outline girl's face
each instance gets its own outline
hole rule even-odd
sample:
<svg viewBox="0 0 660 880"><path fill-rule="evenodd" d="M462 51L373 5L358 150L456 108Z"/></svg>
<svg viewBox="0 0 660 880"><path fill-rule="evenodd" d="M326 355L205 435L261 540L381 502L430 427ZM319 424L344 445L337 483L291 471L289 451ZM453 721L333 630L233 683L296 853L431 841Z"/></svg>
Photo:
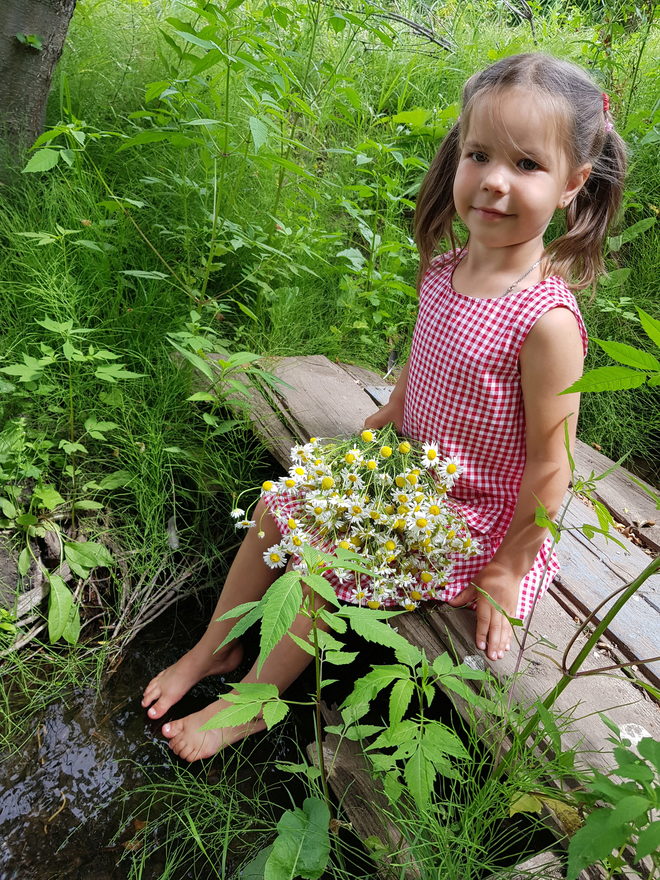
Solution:
<svg viewBox="0 0 660 880"><path fill-rule="evenodd" d="M454 182L453 194L457 212L469 230L471 242L477 242L488 248L510 247L538 240L539 246L543 247L543 235L556 209L567 205L584 183L591 168L571 169L559 141L554 115L541 102L536 93L517 88L511 88L497 96L496 102L483 97L477 101L470 114L468 127L462 147Z"/></svg>

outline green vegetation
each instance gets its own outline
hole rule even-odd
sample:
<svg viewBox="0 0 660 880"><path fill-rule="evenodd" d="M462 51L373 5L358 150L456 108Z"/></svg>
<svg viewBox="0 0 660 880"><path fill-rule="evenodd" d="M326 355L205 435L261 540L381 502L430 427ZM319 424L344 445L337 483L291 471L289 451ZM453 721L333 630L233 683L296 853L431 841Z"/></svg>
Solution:
<svg viewBox="0 0 660 880"><path fill-rule="evenodd" d="M120 652L146 621L179 595L221 571L234 542L228 515L235 497L268 473L268 460L241 417L239 373L257 370L255 356L318 353L383 371L405 359L416 311L416 257L410 227L416 191L440 138L457 117L459 88L470 73L501 56L539 48L590 67L610 95L616 124L630 146L631 168L623 216L608 245L609 274L582 304L590 336L655 351L640 326L656 326L659 206L657 68L659 42L652 3L621 0L516 3L472 2L336 8L320 3L212 2L208 0L79 0L50 101L46 133L5 175L2 186L0 273L0 529L11 531L20 576L34 579L37 556L47 570L50 610L34 606L20 619L2 610L0 640L3 747L18 748L36 712L75 680L98 677L106 653ZM580 434L615 459L626 453L643 476L657 480L660 442L658 388L648 383L632 391L584 396ZM214 792L188 777L171 796L186 795L186 808L176 813L200 859L218 866L248 807L237 794L219 822ZM442 850L454 855L474 829L455 805L435 813L428 781L438 768L420 764L422 782L402 819L421 863L435 859L442 829ZM494 806L543 789L540 766L528 767L521 756L520 774L484 793L470 822L501 821ZM314 825L324 800L313 779L306 808L290 811L299 827ZM485 772L473 752L455 755L472 782ZM253 805L256 847L274 822ZM592 345L588 367L610 364L607 346ZM446 866L446 877L470 877L464 863ZM470 870L495 867L474 851ZM320 876L321 856L303 876ZM643 356L632 368L655 370ZM57 645L34 649L48 635ZM351 876L339 861L334 873ZM166 796L155 782L154 799Z"/></svg>

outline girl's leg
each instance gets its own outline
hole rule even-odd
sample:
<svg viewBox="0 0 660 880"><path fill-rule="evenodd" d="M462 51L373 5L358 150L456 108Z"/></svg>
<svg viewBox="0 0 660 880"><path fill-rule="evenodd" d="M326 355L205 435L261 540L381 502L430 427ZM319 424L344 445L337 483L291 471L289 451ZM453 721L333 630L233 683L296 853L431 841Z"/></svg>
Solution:
<svg viewBox="0 0 660 880"><path fill-rule="evenodd" d="M281 536L274 520L260 500L255 509L254 515L257 525L248 531L231 566L218 602L205 632L197 644L174 664L164 670L151 680L145 689L142 701L142 707L150 707L147 714L153 719L159 718L195 684L208 675L230 672L238 666L243 656L242 648L239 642L230 643L220 651L216 650L236 622L236 618L218 622L219 617L239 604L260 599L281 572L269 569L261 556L267 548L279 541ZM264 538L258 538L258 531L266 532Z"/></svg>
<svg viewBox="0 0 660 880"><path fill-rule="evenodd" d="M250 734L265 729L265 724L261 718L235 727L203 731L199 728L221 710L232 704L220 698L200 711L163 725L163 733L170 741L170 748L181 758L190 762L210 757L226 746L235 743ZM296 645L294 641L284 636L264 662L261 672L257 674L256 662L242 681L276 684L280 693L284 692L311 662L311 656ZM310 633L311 621L306 615L298 614L290 630L302 639ZM318 609L326 604L316 595L315 604Z"/></svg>

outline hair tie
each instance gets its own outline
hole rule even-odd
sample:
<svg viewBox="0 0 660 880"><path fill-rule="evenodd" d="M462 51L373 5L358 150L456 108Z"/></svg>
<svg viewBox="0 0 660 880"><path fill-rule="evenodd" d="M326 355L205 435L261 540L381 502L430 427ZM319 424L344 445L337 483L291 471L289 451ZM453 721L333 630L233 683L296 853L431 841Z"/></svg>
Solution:
<svg viewBox="0 0 660 880"><path fill-rule="evenodd" d="M610 109L610 99L607 93L603 92L602 94L603 108L603 113L605 117L605 132L611 132L614 127L611 121L607 119L606 115Z"/></svg>

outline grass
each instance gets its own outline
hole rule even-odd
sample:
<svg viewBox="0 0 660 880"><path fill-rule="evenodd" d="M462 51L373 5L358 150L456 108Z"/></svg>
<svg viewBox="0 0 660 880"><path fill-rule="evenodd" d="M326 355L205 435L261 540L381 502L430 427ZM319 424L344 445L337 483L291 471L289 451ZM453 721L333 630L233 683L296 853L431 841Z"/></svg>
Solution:
<svg viewBox="0 0 660 880"><path fill-rule="evenodd" d="M110 537L124 568L111 573L103 598L110 620L127 585L196 563L202 579L235 542L227 517L234 495L260 480L269 462L243 423L215 436L204 416L228 411L188 401L198 378L173 357L168 337L196 321L221 350L280 355L321 353L384 371L391 357L404 361L414 321L416 261L410 238L415 193L438 141L457 113L454 106L466 76L497 57L538 47L590 66L608 91L632 153L623 227L658 212L660 180L653 141L644 142L657 123L655 87L658 29L645 44L635 95L628 91L645 32L640 14L612 3L546 4L534 13L534 32L496 2L400 6L401 13L452 39L451 52L426 43L404 25L373 15L343 22L319 4L279 7L278 18L255 1L214 20L214 2L195 12L177 1L79 3L49 103L48 124L69 123L88 137L73 165L35 176L9 173L0 208L0 327L3 365L34 355L53 340L34 320L46 316L90 331L89 342L115 352L141 378L109 385L75 364L71 388L60 375L38 388L3 389L2 419L24 417L30 441L60 443L71 427L62 403L72 401L74 431L81 432L89 415L119 425L105 440L94 440L78 462L82 482L98 482L111 471L126 471L127 484L101 496L104 511L82 522L90 534ZM7 749L23 741L37 711L82 675L98 677L104 655L43 647L38 660L20 656L7 659L0 704ZM660 443L656 388L633 393L584 396L579 433L614 458L630 451L633 465L653 481ZM635 269L614 299L624 296L656 316L657 232L651 229L616 255L616 263ZM203 851L228 852L222 834L213 830L213 797L201 783L191 824L180 809L169 837L184 833ZM609 308L602 291L582 303L590 335L641 344L637 325ZM194 71L204 51L175 32L185 30L171 15L187 20L230 48L236 61ZM44 475L66 496L72 490L67 458L53 451ZM407 820L419 840L430 832L449 833L438 817ZM223 828L239 825L246 803L232 800ZM428 111L416 124L385 118L416 109ZM164 139L127 146L128 139L147 132ZM606 362L592 345L588 367ZM22 233L53 235L47 245ZM154 82L168 83L174 91L164 97Z"/></svg>

